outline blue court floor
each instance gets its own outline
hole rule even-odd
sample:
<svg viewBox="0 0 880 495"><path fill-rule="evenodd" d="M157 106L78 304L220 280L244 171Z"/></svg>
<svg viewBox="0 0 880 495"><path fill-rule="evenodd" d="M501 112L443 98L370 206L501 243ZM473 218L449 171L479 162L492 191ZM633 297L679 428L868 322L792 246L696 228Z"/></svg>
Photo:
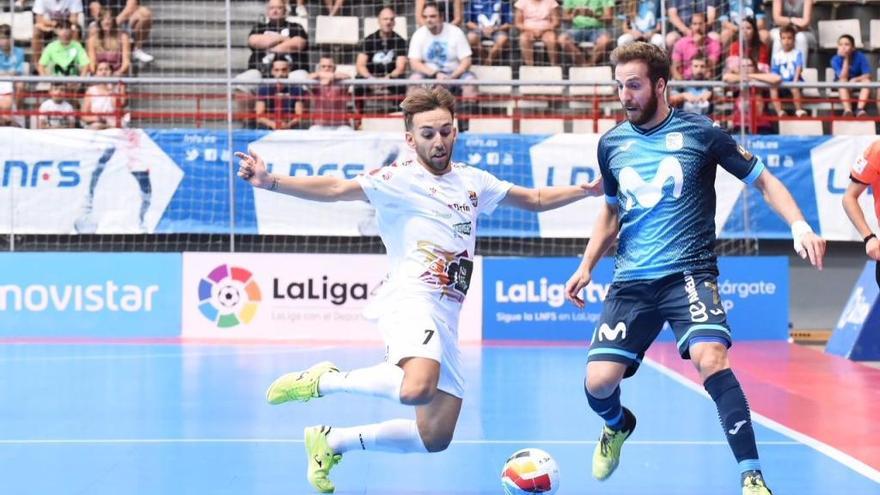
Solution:
<svg viewBox="0 0 880 495"><path fill-rule="evenodd" d="M304 476L303 427L321 423L344 426L413 415L408 408L377 399L336 395L304 404L266 405L263 390L278 375L329 358L345 369L373 364L383 357L380 347L335 347L176 345L0 345L0 493L20 495L235 494L312 494ZM589 462L602 423L588 411L582 389L585 350L572 347L465 347L467 393L455 441L447 451L429 456L350 452L332 474L339 494L500 494L499 471L508 454L528 446L543 448L557 458L562 476L559 494L612 495L622 494L739 495L738 470L719 427L714 406L706 397L647 364L636 377L625 382L622 400L638 415L639 427L624 448L621 467L609 481L600 484L590 477ZM765 476L776 495L880 495L880 484L810 447L756 423Z"/></svg>

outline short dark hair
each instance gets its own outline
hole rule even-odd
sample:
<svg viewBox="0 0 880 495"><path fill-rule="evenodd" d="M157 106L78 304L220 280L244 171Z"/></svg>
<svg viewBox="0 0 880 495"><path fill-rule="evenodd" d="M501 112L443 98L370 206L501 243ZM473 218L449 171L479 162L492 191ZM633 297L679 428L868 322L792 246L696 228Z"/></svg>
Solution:
<svg viewBox="0 0 880 495"><path fill-rule="evenodd" d="M852 44L854 48L855 46L855 41L853 36L848 34L844 34L839 37L838 41L841 39L848 39L851 45Z"/></svg>
<svg viewBox="0 0 880 495"><path fill-rule="evenodd" d="M797 31L792 24L788 24L779 28L780 38L782 34L786 33L790 34L794 37L797 33Z"/></svg>
<svg viewBox="0 0 880 495"><path fill-rule="evenodd" d="M432 7L438 10L438 12L441 11L440 5L437 2L433 1L428 1L423 5L422 14L427 8Z"/></svg>
<svg viewBox="0 0 880 495"><path fill-rule="evenodd" d="M611 63L615 66L635 61L642 61L648 66L648 74L652 84L656 84L658 80L662 78L667 84L670 79L670 61L668 55L660 48L650 43L642 42L636 42L615 48L610 55Z"/></svg>
<svg viewBox="0 0 880 495"><path fill-rule="evenodd" d="M420 87L413 89L400 105L401 110L403 111L406 131L412 131L413 121L413 117L417 114L426 112L440 108L447 110L454 119L455 113L455 98L449 90L444 87L438 86L433 88L425 87Z"/></svg>
<svg viewBox="0 0 880 495"><path fill-rule="evenodd" d="M11 27L7 24L0 24L0 38L11 38Z"/></svg>

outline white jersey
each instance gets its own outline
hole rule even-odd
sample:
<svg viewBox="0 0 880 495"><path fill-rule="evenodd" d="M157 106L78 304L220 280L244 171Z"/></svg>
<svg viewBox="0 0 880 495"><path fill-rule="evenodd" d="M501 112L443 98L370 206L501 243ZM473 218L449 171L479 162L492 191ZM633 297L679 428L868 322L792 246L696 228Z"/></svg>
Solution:
<svg viewBox="0 0 880 495"><path fill-rule="evenodd" d="M378 227L390 260L390 288L408 295L423 294L437 295L437 300L451 300L459 305L463 301L469 287L476 241L476 225L478 214L491 214L513 184L498 179L488 172L459 163L452 163L450 171L442 175L433 175L415 160L405 160L356 177L376 211Z"/></svg>

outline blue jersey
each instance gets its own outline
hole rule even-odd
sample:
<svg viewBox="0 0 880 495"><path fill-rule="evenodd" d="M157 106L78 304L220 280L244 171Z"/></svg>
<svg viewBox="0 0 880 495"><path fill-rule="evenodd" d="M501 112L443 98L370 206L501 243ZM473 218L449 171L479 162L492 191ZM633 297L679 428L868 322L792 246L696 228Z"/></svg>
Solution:
<svg viewBox="0 0 880 495"><path fill-rule="evenodd" d="M662 123L650 130L638 128L627 121L618 125L603 135L599 142L598 157L607 203L619 205L620 236L613 281L651 280L677 273L704 269L717 270L714 252L716 196L714 186L718 164L747 184L753 182L765 168L763 162L736 143L726 131L716 127L704 116L673 110Z"/></svg>

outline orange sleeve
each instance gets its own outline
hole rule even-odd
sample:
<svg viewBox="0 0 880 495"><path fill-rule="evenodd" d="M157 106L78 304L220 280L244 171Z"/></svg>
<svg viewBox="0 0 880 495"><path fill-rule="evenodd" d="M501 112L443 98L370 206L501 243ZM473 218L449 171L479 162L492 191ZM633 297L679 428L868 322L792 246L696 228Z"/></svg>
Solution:
<svg viewBox="0 0 880 495"><path fill-rule="evenodd" d="M865 151L862 156L858 158L856 162L851 169L851 176L855 179L865 184L871 184L880 181L880 139L871 144Z"/></svg>

